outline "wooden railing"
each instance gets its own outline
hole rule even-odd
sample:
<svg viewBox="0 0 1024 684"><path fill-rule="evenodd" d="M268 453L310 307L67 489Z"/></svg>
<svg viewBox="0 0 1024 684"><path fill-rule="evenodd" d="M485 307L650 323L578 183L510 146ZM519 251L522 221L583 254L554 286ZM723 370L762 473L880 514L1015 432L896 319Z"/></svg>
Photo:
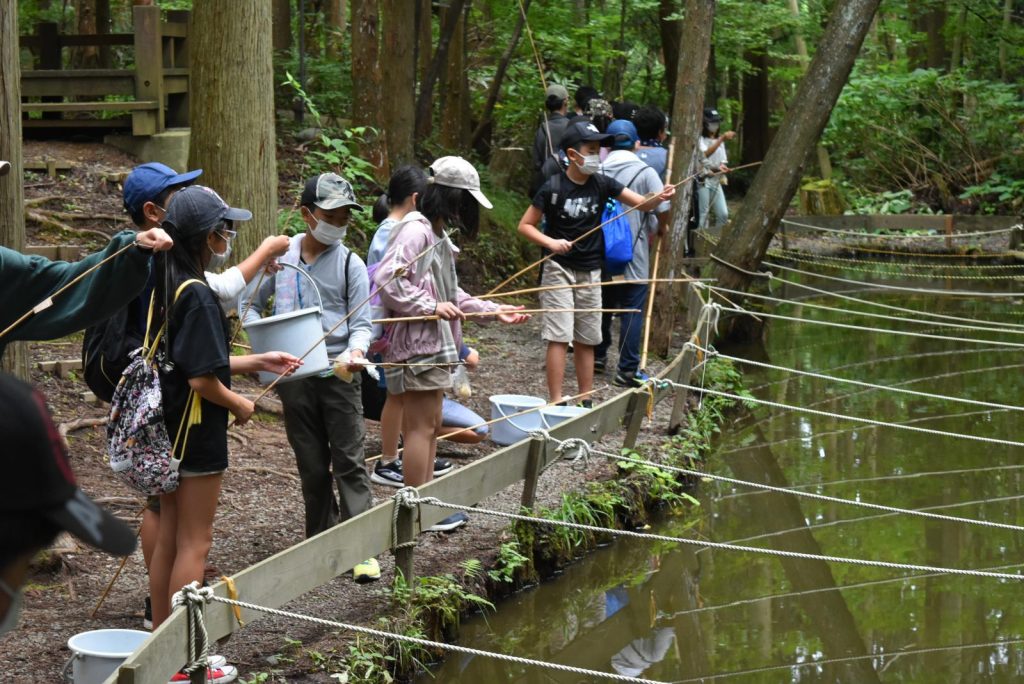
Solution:
<svg viewBox="0 0 1024 684"><path fill-rule="evenodd" d="M420 529L426 529L450 514L444 509L427 506L418 510L398 509L398 540L391 539L396 502L390 499L361 514L258 563L232 576L241 600L275 609L351 570L357 563L391 550L395 544L416 538L418 513ZM434 496L445 502L469 506L522 481L521 505L532 509L539 474L560 455L543 439L528 439L501 449L469 465L417 489L422 497ZM670 427L679 424L685 407L686 393L658 385L626 391L595 407L591 412L555 426L549 433L558 440L578 437L593 442L625 426L624 447L634 447L650 401L659 402L674 393L675 397ZM108 680L106 684L165 684L186 660L188 634L185 611L178 608ZM206 607L205 618L209 640L218 640L240 629L228 605L214 602ZM693 365L693 352L687 348L668 364L658 377L680 382L689 378ZM395 564L411 578L414 547L398 552ZM247 625L263 617L263 613L242 609L242 620ZM212 587L217 596L228 596L223 581Z"/></svg>
<svg viewBox="0 0 1024 684"><path fill-rule="evenodd" d="M20 45L35 54L35 69L23 71L21 76L23 126L27 128L52 127L130 127L133 135L153 135L169 127L188 127L188 93L189 89L187 43L188 11L169 11L165 22L157 6L135 6L133 10L133 34L61 35L55 23L38 23L35 35L21 36ZM107 46L133 46L134 69L63 69L65 47ZM63 113L126 113L125 117L63 119ZM29 117L33 112L42 112L42 118Z"/></svg>

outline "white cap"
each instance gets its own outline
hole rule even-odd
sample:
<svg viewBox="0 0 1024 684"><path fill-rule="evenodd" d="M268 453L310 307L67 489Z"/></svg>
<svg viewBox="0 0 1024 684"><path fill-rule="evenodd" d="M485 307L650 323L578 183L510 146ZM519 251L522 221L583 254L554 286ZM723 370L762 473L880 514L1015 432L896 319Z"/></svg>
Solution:
<svg viewBox="0 0 1024 684"><path fill-rule="evenodd" d="M467 190L482 206L489 209L494 207L480 189L479 175L475 168L464 158L457 156L446 156L438 159L428 168L429 182Z"/></svg>

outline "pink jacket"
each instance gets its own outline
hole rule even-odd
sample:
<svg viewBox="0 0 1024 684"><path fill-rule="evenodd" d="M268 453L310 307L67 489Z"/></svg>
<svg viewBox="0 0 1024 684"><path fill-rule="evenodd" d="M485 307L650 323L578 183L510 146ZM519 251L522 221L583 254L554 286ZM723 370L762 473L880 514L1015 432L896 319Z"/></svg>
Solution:
<svg viewBox="0 0 1024 684"><path fill-rule="evenodd" d="M474 298L458 287L455 271L455 256L460 250L446 238L439 238L434 232L428 219L418 212L411 212L392 228L385 253L373 278L374 284L379 290L382 304L387 310L388 317L416 316L433 314L440 299L453 302L464 312L495 312L498 304ZM386 362L399 362L417 356L435 354L441 350L442 342L440 326L450 324L457 349L462 345L461 325L459 321L425 320L392 324L390 343L384 353ZM446 287L446 282L454 285L453 292L440 294ZM431 246L424 256L415 259ZM395 277L404 268L402 275Z"/></svg>

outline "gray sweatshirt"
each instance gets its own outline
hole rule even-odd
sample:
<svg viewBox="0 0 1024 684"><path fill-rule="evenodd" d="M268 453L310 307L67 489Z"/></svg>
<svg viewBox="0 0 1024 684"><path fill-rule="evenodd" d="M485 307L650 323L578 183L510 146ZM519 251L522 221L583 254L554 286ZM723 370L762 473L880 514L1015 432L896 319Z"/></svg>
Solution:
<svg viewBox="0 0 1024 684"><path fill-rule="evenodd" d="M322 324L325 333L347 315L351 307L359 307L355 313L327 338L327 351L332 358L347 349L367 351L371 338L370 307L366 301L370 290L366 266L360 257L341 243L330 246L311 264L302 263L300 256L302 241L306 233L293 236L288 253L279 261L299 266L313 278L323 299L324 310ZM285 268L272 278L265 278L245 316L244 323L256 321L272 296L275 300L273 313L277 314L318 305L317 296L308 280L294 270ZM239 298L239 311L243 311L252 289L252 284ZM347 260L349 273L344 273Z"/></svg>

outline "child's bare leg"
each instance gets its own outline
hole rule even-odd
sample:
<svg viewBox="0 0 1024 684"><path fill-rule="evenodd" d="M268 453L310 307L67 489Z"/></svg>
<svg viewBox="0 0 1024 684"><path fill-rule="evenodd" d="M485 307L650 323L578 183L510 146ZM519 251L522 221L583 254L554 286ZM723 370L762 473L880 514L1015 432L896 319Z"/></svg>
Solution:
<svg viewBox="0 0 1024 684"><path fill-rule="evenodd" d="M388 393L381 415L381 444L382 462L386 463L395 459L398 454L398 446L402 428L403 416L403 400L404 394L394 394Z"/></svg>
<svg viewBox="0 0 1024 684"><path fill-rule="evenodd" d="M595 347L591 345L586 345L579 342L574 342L574 361L578 385L578 393L584 393L593 390L594 367Z"/></svg>
<svg viewBox="0 0 1024 684"><path fill-rule="evenodd" d="M546 360L546 377L550 401L554 402L560 400L562 396L562 389L564 378L568 343L548 341L547 345ZM593 355L591 350L591 380L593 371Z"/></svg>
<svg viewBox="0 0 1024 684"><path fill-rule="evenodd" d="M433 477L433 461L432 454L436 446L436 431L440 423L441 389L427 391L411 391L403 393L403 433L404 437L403 472L405 485L416 487L430 481Z"/></svg>

